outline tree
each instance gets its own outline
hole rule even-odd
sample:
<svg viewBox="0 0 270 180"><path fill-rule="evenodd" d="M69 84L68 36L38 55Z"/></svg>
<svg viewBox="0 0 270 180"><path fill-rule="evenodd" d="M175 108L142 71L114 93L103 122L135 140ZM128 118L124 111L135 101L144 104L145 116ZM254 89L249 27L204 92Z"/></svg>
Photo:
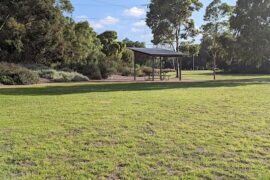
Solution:
<svg viewBox="0 0 270 180"><path fill-rule="evenodd" d="M1 52L0 59L5 61L35 63L41 63L48 64L52 62L56 62L62 60L64 47L63 36L63 24L65 20L63 13L66 12L71 12L73 9L69 0L46 1L40 0L26 0L22 1L14 0L2 0L0 7L0 18L1 30L0 37L1 41L0 48Z"/></svg>
<svg viewBox="0 0 270 180"><path fill-rule="evenodd" d="M125 48L122 53L122 57L121 58L122 62L130 66L130 64L131 66L134 59L134 55L133 51L129 50L130 49Z"/></svg>
<svg viewBox="0 0 270 180"><path fill-rule="evenodd" d="M258 72L263 70L267 64L269 69L270 65L270 11L270 0L238 0L234 14L231 19L231 26L235 33L235 37L237 38L238 58L238 63L243 67L242 71L251 71ZM265 69L264 72L270 72L270 70Z"/></svg>
<svg viewBox="0 0 270 180"><path fill-rule="evenodd" d="M156 45L159 44L167 44L171 46L176 52L179 52L180 39L186 39L189 37L194 37L197 33L195 27L194 22L191 18L193 11L198 10L202 7L202 3L198 0L152 0L149 7L149 11L147 14L147 18L146 22L148 26L152 29L152 31L154 38L152 42ZM179 74L178 67L177 69L177 77Z"/></svg>
<svg viewBox="0 0 270 180"><path fill-rule="evenodd" d="M98 38L99 38L102 45L102 51L105 55L109 57L110 56L119 56L121 53L123 49L123 45L122 43L117 41L118 35L117 37L117 32L113 31L106 31L99 35L98 34Z"/></svg>
<svg viewBox="0 0 270 180"><path fill-rule="evenodd" d="M213 0L206 9L206 12L204 17L204 21L206 21L206 24L202 26L204 39L208 42L208 46L207 49L209 53L209 54L213 59L213 71L214 81L216 78L217 58L219 54L223 53L224 51L218 41L221 36L226 32L229 31L229 24L228 20L230 17L233 11L233 7L228 5L227 3L222 3L221 0Z"/></svg>
<svg viewBox="0 0 270 180"><path fill-rule="evenodd" d="M192 44L190 47L190 54L192 55L193 63L193 70L195 70L195 56L198 56L200 48L201 47L197 44Z"/></svg>
<svg viewBox="0 0 270 180"><path fill-rule="evenodd" d="M144 42L134 41L131 40L127 38L126 38L121 42L127 46L125 47L132 47L141 48L145 48L145 43Z"/></svg>
<svg viewBox="0 0 270 180"><path fill-rule="evenodd" d="M99 58L102 53L101 52L101 45L100 41L97 37L97 35L91 27L87 21L83 22L79 22L77 23L72 20L73 19L68 19L64 33L65 45L65 61L69 63L76 63L74 62L81 63L86 63L90 59L93 61L98 61Z"/></svg>
<svg viewBox="0 0 270 180"><path fill-rule="evenodd" d="M185 53L186 54L190 57L192 57L192 69L195 70L195 56L198 56L200 49L200 45L198 44L194 44L194 42L183 42L181 43L180 44L180 48L181 52Z"/></svg>

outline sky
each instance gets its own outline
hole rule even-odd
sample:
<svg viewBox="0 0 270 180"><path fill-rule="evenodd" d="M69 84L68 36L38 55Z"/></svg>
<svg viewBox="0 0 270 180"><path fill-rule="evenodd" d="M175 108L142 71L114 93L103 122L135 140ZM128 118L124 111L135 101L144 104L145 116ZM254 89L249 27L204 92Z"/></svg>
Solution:
<svg viewBox="0 0 270 180"><path fill-rule="evenodd" d="M97 33L101 33L107 30L112 30L117 31L119 40L126 38L128 38L134 41L139 41L144 42L148 48L154 46L151 44L152 36L151 30L146 26L145 21L147 9L147 6L150 2L150 0L71 0L75 10L71 16L77 21L88 21ZM194 12L192 17L195 21L195 26L200 27L204 23L203 18L206 8L212 0L201 0L204 6L200 11ZM234 6L236 0L225 0L222 2L226 2ZM196 42L199 42L201 37L196 37Z"/></svg>

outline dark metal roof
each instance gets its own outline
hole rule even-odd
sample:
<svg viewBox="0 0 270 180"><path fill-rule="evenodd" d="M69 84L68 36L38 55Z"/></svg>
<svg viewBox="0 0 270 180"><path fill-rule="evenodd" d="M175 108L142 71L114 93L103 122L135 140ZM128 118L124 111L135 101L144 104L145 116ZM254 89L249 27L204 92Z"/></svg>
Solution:
<svg viewBox="0 0 270 180"><path fill-rule="evenodd" d="M170 50L158 48L128 48L135 52L136 52L144 54L151 56L162 57L180 57L185 56L185 54L180 52L175 52Z"/></svg>

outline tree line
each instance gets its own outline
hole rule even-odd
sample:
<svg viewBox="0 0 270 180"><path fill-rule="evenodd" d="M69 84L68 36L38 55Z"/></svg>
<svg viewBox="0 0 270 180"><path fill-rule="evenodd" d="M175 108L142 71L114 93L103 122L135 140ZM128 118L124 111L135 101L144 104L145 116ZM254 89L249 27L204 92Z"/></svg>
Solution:
<svg viewBox="0 0 270 180"><path fill-rule="evenodd" d="M183 51L190 56L185 58L184 65L186 69L194 68L193 64L195 56L197 65L201 69L213 69L215 74L216 69L221 69L227 72L256 73L270 73L270 0L238 0L235 7L219 0L213 0L206 8L206 12L204 16L205 23L200 30L196 28L192 17L192 13L202 8L202 3L198 0L170 0L166 1L160 0L151 0L147 17L147 25L152 29L153 37L153 44L172 48L176 51ZM202 34L201 44L195 44L194 39L197 34Z"/></svg>
<svg viewBox="0 0 270 180"><path fill-rule="evenodd" d="M198 0L151 0L148 11L146 23L152 29L153 37L153 44L173 49L176 51L182 51L189 55L183 63L183 67L193 69L195 65L205 69L221 69L229 72L262 73L270 73L270 0L238 0L235 6L231 6L220 0L213 0L206 9L206 13L204 17L205 24L200 29L196 28L194 21L192 17L193 12L200 10L204 5ZM116 72L125 72L132 67L133 53L126 47L146 47L143 42L136 42L126 39L120 42L117 36L117 32L111 31L106 31L101 34L97 34L88 22L77 22L69 16L74 10L70 0L1 0L0 5L0 61L25 64L37 63L62 68L69 68L84 74L91 78L106 78L110 74ZM198 34L202 34L202 39L201 44L195 44L194 39ZM176 67L178 62L172 63Z"/></svg>
<svg viewBox="0 0 270 180"><path fill-rule="evenodd" d="M127 49L127 46L145 47L145 44L141 42L134 42L126 38L121 42L118 41L117 33L113 31L107 31L101 34L96 33L87 21L81 22L77 22L73 19L69 17L74 10L70 0L1 0L0 5L0 61L12 63L29 64L42 64L62 68L70 68L94 78L106 78L109 74L118 70L118 69L132 66L133 55L131 51Z"/></svg>

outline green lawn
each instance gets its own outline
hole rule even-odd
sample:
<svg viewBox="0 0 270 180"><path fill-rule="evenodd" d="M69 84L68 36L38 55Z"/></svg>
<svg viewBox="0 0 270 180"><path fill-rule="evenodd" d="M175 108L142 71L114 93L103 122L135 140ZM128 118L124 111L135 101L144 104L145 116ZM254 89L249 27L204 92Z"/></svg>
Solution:
<svg viewBox="0 0 270 180"><path fill-rule="evenodd" d="M60 84L0 88L0 179L130 179L182 179L269 179L270 175L270 76L256 76L218 75L224 81L210 82L160 83L96 83ZM186 79L204 79L211 77L205 72L184 72Z"/></svg>
<svg viewBox="0 0 270 180"><path fill-rule="evenodd" d="M216 78L218 79L216 80L244 80L248 81L253 80L251 81L267 78L269 79L270 75L260 75L242 74L217 74ZM211 71L183 71L183 79L186 80L213 80L213 72ZM173 78L174 76L176 76L171 74Z"/></svg>

